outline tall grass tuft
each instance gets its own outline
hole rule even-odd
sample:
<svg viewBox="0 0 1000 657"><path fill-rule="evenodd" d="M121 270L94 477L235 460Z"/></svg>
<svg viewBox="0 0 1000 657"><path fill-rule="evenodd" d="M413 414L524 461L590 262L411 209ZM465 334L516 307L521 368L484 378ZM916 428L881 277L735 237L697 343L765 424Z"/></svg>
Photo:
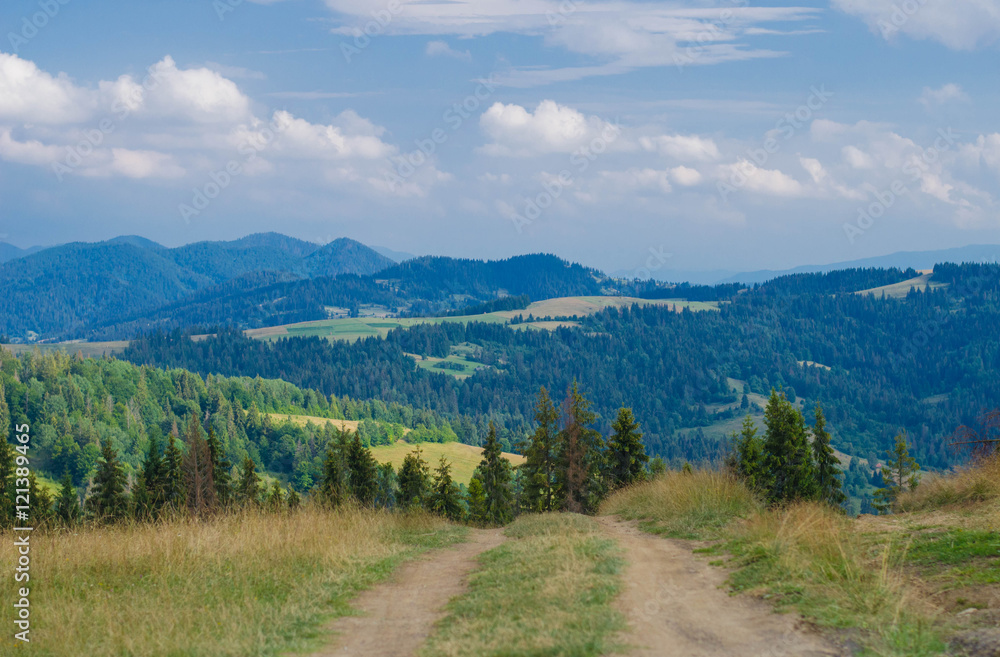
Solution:
<svg viewBox="0 0 1000 657"><path fill-rule="evenodd" d="M997 453L970 466L944 476L926 477L918 487L901 495L896 504L899 511L915 511L961 504L987 501L1000 499L1000 453Z"/></svg>
<svg viewBox="0 0 1000 657"><path fill-rule="evenodd" d="M675 538L696 539L713 538L727 525L736 518L748 518L762 509L762 504L745 485L729 473L712 470L696 470L690 473L671 471L648 482L638 484L615 493L602 505L601 514L618 515L626 519L646 521L649 529Z"/></svg>
<svg viewBox="0 0 1000 657"><path fill-rule="evenodd" d="M398 561L428 547L457 540L463 531L425 514L405 515L346 508L333 511L307 506L294 513L268 513L253 510L201 520L180 518L162 522L37 533L32 538L32 653L38 655L171 655L240 656L271 655L314 646L324 620L348 611L347 602L355 592L389 573ZM13 563L12 541L5 541L0 549L2 563Z"/></svg>

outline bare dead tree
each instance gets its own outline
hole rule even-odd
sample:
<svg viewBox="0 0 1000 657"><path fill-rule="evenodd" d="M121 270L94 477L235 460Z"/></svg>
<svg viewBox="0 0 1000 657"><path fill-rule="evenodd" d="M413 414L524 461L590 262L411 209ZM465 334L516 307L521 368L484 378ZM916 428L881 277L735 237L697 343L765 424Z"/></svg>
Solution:
<svg viewBox="0 0 1000 657"><path fill-rule="evenodd" d="M988 457L995 453L1000 452L1000 408L983 413L977 420L977 427L975 428L964 425L958 427L952 435L950 446L956 449L970 453L973 459L980 459Z"/></svg>

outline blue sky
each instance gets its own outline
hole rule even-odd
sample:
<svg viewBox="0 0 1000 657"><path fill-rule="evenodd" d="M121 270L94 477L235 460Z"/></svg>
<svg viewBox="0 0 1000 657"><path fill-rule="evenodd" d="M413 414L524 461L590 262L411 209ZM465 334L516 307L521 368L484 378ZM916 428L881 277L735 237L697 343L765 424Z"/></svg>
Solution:
<svg viewBox="0 0 1000 657"><path fill-rule="evenodd" d="M820 2L577 0L277 0L188 0L86 3L81 0L6 1L0 13L0 238L22 246L140 234L170 245L272 230L319 242L345 236L403 251L485 258L545 250L604 269L661 275L672 269L758 269L847 260L898 251L1000 242L1000 134L997 81L1000 0L832 0Z"/></svg>

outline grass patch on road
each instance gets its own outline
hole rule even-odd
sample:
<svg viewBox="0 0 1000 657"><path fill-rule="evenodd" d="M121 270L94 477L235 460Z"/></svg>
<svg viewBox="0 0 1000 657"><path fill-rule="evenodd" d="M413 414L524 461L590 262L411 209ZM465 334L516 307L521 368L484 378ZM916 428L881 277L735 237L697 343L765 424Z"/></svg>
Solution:
<svg viewBox="0 0 1000 657"><path fill-rule="evenodd" d="M448 614L420 653L421 657L517 657L540 656L589 657L611 653L614 634L624 628L624 620L611 604L619 591L621 562L616 543L602 536L596 521L567 513L522 516L505 530L510 540L480 557L481 567L470 579L470 591L449 604Z"/></svg>
<svg viewBox="0 0 1000 657"><path fill-rule="evenodd" d="M425 514L395 514L343 508L334 512L308 507L293 513L275 514L252 512L221 516L201 521L187 519L148 525L84 528L71 532L34 533L32 543L30 653L41 656L96 657L180 655L214 657L241 657L277 655L320 647L325 636L321 628L328 619L350 613L348 602L357 592L388 576L398 564L426 550L458 542L467 531ZM0 563L15 563L13 541L2 542ZM13 630L0 639L0 654L13 654ZM13 627L10 606L0 616L5 626ZM4 599L10 599L12 582L6 583Z"/></svg>

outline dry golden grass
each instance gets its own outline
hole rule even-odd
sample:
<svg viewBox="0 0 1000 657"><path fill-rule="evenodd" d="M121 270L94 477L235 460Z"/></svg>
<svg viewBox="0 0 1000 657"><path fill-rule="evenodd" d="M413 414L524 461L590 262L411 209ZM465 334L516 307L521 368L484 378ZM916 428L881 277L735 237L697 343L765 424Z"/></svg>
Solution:
<svg viewBox="0 0 1000 657"><path fill-rule="evenodd" d="M974 465L943 476L926 477L917 488L901 495L897 503L898 509L902 511L915 511L967 503L984 502L1000 499L1000 453L990 457Z"/></svg>
<svg viewBox="0 0 1000 657"><path fill-rule="evenodd" d="M345 509L331 511L308 506L294 513L272 514L254 511L202 521L186 519L156 524L82 529L75 532L36 533L32 538L32 653L39 655L231 655L241 657L276 654L312 646L325 619L347 612L347 599L389 572L397 562L425 548L458 540L463 531L426 515L407 515ZM13 563L12 541L2 542L3 564ZM0 654L12 643L8 633L0 646Z"/></svg>
<svg viewBox="0 0 1000 657"><path fill-rule="evenodd" d="M749 489L728 473L712 470L696 470L690 473L671 471L649 482L642 483L615 493L602 506L601 513L646 521L654 531L678 538L703 538L724 527L734 519L748 517L761 509L761 504Z"/></svg>

